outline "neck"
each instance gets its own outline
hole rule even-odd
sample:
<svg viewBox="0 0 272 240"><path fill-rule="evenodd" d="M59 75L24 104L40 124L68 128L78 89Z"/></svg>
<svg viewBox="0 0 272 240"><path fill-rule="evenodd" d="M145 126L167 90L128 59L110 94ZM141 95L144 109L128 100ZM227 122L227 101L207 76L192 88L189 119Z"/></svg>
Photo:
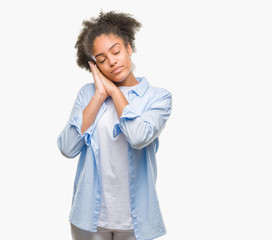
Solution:
<svg viewBox="0 0 272 240"><path fill-rule="evenodd" d="M132 71L130 71L126 78L122 81L121 82L117 82L115 83L117 87L122 86L133 86L138 84L138 82L135 77Z"/></svg>

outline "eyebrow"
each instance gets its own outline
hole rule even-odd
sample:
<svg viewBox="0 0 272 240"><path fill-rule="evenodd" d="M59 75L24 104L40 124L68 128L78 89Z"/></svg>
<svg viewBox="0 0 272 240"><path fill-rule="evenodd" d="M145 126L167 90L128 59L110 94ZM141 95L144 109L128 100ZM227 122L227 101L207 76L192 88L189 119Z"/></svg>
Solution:
<svg viewBox="0 0 272 240"><path fill-rule="evenodd" d="M109 50L110 50L116 46L117 45L121 43L116 43L110 47ZM104 55L104 53L100 53L96 55L95 58L97 58L99 56Z"/></svg>

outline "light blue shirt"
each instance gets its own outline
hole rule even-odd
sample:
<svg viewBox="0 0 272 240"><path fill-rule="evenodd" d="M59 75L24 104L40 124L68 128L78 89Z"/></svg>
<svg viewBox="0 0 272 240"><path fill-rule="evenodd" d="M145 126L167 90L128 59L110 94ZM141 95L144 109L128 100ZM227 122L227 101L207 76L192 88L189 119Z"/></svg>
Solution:
<svg viewBox="0 0 272 240"><path fill-rule="evenodd" d="M145 77L137 77L138 84L133 87L129 92L128 99L128 104L124 109L119 121L113 128L113 137L117 137L122 132L128 143L129 189L131 210L135 235L137 240L151 240L166 234L166 230L159 204L156 191L157 168L156 161L156 153L158 149L159 143L158 137L165 126L166 122L170 115L172 106L172 96L170 92L162 88L150 86ZM69 120L65 127L58 137L57 142L59 148L62 154L68 158L74 158L80 153L74 184L72 203L69 219L70 222L79 228L93 232L97 232L97 224L100 211L101 193L99 177L100 163L99 165L100 150L96 127L102 114L106 111L106 102L103 103L92 125L82 134L81 131L83 111L88 104L95 91L94 83L90 83L83 86L80 90L75 101Z"/></svg>

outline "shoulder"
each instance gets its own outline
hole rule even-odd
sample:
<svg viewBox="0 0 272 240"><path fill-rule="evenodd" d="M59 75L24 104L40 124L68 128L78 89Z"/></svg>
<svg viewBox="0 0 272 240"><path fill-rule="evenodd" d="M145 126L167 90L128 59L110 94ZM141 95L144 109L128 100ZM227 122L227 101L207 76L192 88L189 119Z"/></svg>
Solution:
<svg viewBox="0 0 272 240"><path fill-rule="evenodd" d="M80 104L81 106L86 107L93 95L94 95L95 89L94 83L88 83L84 85L79 89L76 99L76 104Z"/></svg>
<svg viewBox="0 0 272 240"><path fill-rule="evenodd" d="M172 93L168 90L164 88L160 87L152 86L150 84L146 92L145 97L148 98L150 103L159 102L163 101L163 102L167 101L170 105L172 101Z"/></svg>
<svg viewBox="0 0 272 240"><path fill-rule="evenodd" d="M164 88L154 86L150 85L149 86L147 90L147 93L160 96L160 97L163 96L168 95L172 95L170 91Z"/></svg>
<svg viewBox="0 0 272 240"><path fill-rule="evenodd" d="M135 78L139 81L139 86L138 86L136 91L137 91L143 96L146 98L159 98L163 96L171 96L171 94L167 89L160 87L154 86L149 84L149 82L146 77L139 77Z"/></svg>
<svg viewBox="0 0 272 240"><path fill-rule="evenodd" d="M172 93L168 90L164 88L155 86L149 85L145 93L142 98L142 101L145 107L144 108L145 110L154 109L163 109L164 112L169 110L170 111L171 111L172 105Z"/></svg>
<svg viewBox="0 0 272 240"><path fill-rule="evenodd" d="M93 94L95 90L94 83L88 83L84 85L80 88L79 92L85 93L86 92L93 92Z"/></svg>
<svg viewBox="0 0 272 240"><path fill-rule="evenodd" d="M95 88L94 83L88 83L84 85L80 88L80 89L78 93L78 97L85 98L91 98L89 97L93 96L94 92L95 92Z"/></svg>

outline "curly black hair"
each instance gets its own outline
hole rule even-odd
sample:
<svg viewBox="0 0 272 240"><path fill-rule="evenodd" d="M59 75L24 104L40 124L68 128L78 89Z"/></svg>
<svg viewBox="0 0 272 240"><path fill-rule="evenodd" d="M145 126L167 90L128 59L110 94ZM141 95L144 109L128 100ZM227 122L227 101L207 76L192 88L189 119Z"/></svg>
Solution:
<svg viewBox="0 0 272 240"><path fill-rule="evenodd" d="M133 51L136 51L134 42L135 40L135 34L140 28L143 25L139 22L128 13L119 13L112 11L105 13L104 14L102 10L97 18L92 17L90 20L84 20L82 24L83 28L80 33L76 42L75 47L77 50L77 62L78 66L87 70L91 72L88 61L92 60L91 55L92 57L93 44L94 40L99 36L103 34L114 34L119 37L123 40L125 45L130 44Z"/></svg>

